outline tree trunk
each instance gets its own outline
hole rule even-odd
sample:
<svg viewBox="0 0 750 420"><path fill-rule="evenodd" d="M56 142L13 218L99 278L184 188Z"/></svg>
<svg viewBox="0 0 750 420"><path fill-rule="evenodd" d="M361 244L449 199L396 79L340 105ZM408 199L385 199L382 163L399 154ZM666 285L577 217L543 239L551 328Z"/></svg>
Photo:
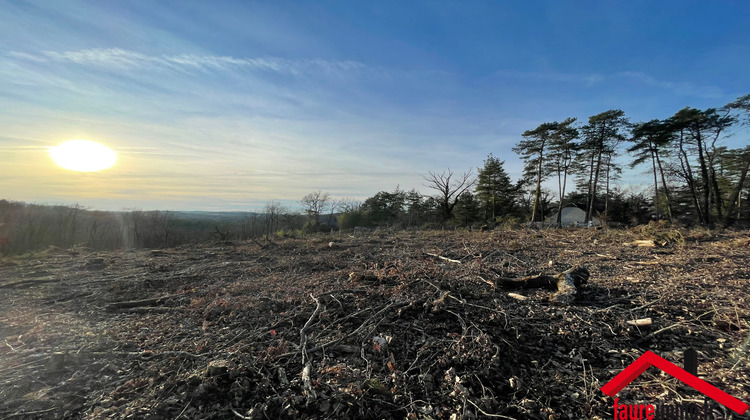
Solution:
<svg viewBox="0 0 750 420"><path fill-rule="evenodd" d="M713 193L715 201L715 205L717 213L717 217L722 220L723 216L723 206L720 188L716 176L716 172L711 161L709 161L710 167L711 186Z"/></svg>
<svg viewBox="0 0 750 420"><path fill-rule="evenodd" d="M568 168L566 167L564 171L563 178L563 183L561 199L560 201L558 215L558 226L561 226L561 212L563 208L562 196L563 197L564 197L566 189L567 178L567 174Z"/></svg>
<svg viewBox="0 0 750 420"><path fill-rule="evenodd" d="M562 169L558 163L557 171L558 177L558 191L559 195L558 210L556 218L556 225L558 228L561 227L561 213L563 205L563 199L564 195L565 183L562 173Z"/></svg>
<svg viewBox="0 0 750 420"><path fill-rule="evenodd" d="M609 154L607 158L606 182L604 219L599 222L604 226L606 226L606 222L609 215L608 210L609 199L610 193L610 176L611 166L612 154Z"/></svg>
<svg viewBox="0 0 750 420"><path fill-rule="evenodd" d="M590 200L585 220L586 223L592 221L593 211L596 195L597 186L599 179L599 174L601 169L602 155L602 151L600 150L597 157L596 167L594 171L594 177L592 186L592 190L590 196Z"/></svg>
<svg viewBox="0 0 750 420"><path fill-rule="evenodd" d="M659 199L658 186L656 167L655 156L655 148L652 142L649 139L649 149L651 157L652 163L652 169L654 184L654 204L656 219L660 219Z"/></svg>
<svg viewBox="0 0 750 420"><path fill-rule="evenodd" d="M671 224L673 220L671 206L671 199L660 158L659 156L658 149L654 149L654 153L659 171L661 176L662 183L666 200L666 207L668 219Z"/></svg>
<svg viewBox="0 0 750 420"><path fill-rule="evenodd" d="M688 185L699 220L703 225L704 221L704 216L701 208L695 183L686 150L684 148L684 133L681 131L680 136L679 150L680 156L680 161L683 172L683 174Z"/></svg>
<svg viewBox="0 0 750 420"><path fill-rule="evenodd" d="M736 221L736 217L739 217L739 213L735 216L735 208L739 209L740 205L741 194L745 179L749 169L750 169L750 158L748 158L739 178L738 183L730 199L726 214L726 218L723 225L724 228L728 228Z"/></svg>
<svg viewBox="0 0 750 420"><path fill-rule="evenodd" d="M590 167L588 187L587 196L587 207L586 211L585 222L588 222L589 214L588 209L593 201L592 197L593 183L595 156L593 151L590 160Z"/></svg>
<svg viewBox="0 0 750 420"><path fill-rule="evenodd" d="M701 137L700 131L696 131L699 161L701 172L701 176L703 183L703 221L705 225L710 226L712 222L711 219L710 194L711 184L703 146L702 135Z"/></svg>
<svg viewBox="0 0 750 420"><path fill-rule="evenodd" d="M542 142L538 159L539 161L537 167L537 179L534 202L532 207L532 211L531 222L536 222L536 215L540 197L541 193L542 170L543 162L543 154L544 142Z"/></svg>

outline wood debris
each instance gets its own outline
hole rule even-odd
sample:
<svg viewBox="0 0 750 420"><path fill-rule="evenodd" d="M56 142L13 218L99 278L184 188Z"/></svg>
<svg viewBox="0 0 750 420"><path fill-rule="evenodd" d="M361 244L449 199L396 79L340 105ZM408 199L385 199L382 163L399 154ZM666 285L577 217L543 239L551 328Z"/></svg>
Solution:
<svg viewBox="0 0 750 420"><path fill-rule="evenodd" d="M575 241L568 230L380 233L353 238L343 234L279 239L270 244L247 242L200 244L166 250L58 252L0 260L0 384L0 418L84 419L121 418L183 419L346 418L409 419L469 418L560 419L611 418L611 401L601 396L600 386L649 349L679 365L684 349L695 348L701 358L701 377L740 398L750 380L750 362L746 351L750 329L750 283L746 281L750 255L744 233L722 232L697 242L688 230L679 232L685 240L673 248L621 246L656 235L639 231L575 230ZM669 378L653 375L629 392L640 401L680 398Z"/></svg>

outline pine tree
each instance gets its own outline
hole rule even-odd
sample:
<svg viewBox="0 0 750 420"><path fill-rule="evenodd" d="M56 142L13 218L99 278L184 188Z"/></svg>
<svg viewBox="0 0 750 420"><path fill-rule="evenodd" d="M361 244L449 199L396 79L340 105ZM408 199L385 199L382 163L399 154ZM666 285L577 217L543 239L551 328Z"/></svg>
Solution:
<svg viewBox="0 0 750 420"><path fill-rule="evenodd" d="M631 131L632 136L630 140L636 144L626 150L631 153L635 153L635 159L630 165L631 168L646 162L650 161L654 184L654 207L656 212L657 218L660 216L660 198L657 173L662 181L662 188L665 200L664 200L667 219L672 223L673 219L670 192L666 180L662 157L666 152L666 148L674 138L669 126L668 122L659 120L650 120L652 121L638 123L634 125Z"/></svg>
<svg viewBox="0 0 750 420"><path fill-rule="evenodd" d="M490 153L484 162L484 166L478 170L477 184L475 190L478 200L483 211L485 221L490 221L494 222L498 216L506 215L512 211L518 192L518 188L512 184L509 176L503 167L504 163Z"/></svg>
<svg viewBox="0 0 750 420"><path fill-rule="evenodd" d="M547 174L545 170L545 153L553 135L559 124L555 123L543 123L533 130L528 130L523 133L524 140L520 141L513 151L521 156L525 163L524 174L527 179L535 178L535 191L530 220L532 222L536 221L537 210L540 209L539 203L541 194L541 183Z"/></svg>
<svg viewBox="0 0 750 420"><path fill-rule="evenodd" d="M572 125L576 122L576 118L569 118L560 123L554 123L558 125L552 136L549 148L549 160L548 164L549 172L555 174L558 180L558 210L556 223L558 227L562 225L562 218L563 199L565 196L568 172L578 151L579 146L576 140L579 135L579 131Z"/></svg>
<svg viewBox="0 0 750 420"><path fill-rule="evenodd" d="M702 111L690 107L686 107L675 114L670 120L674 131L678 136L677 145L682 169L681 174L688 184L701 223L708 226L713 225L712 208L714 204L718 218L723 218L723 209L720 189L717 181L715 164L716 150L716 144L722 133L736 121L735 116L729 115L729 111L719 112L715 109L709 109ZM695 180L691 168L689 156L697 154L700 177L700 184Z"/></svg>
<svg viewBox="0 0 750 420"><path fill-rule="evenodd" d="M616 149L617 144L625 138L622 132L627 126L628 122L622 110L609 110L589 118L589 123L582 128L584 140L582 144L582 152L579 156L579 168L583 169L583 176L589 175L585 186L587 193L587 203L586 222L591 222L596 200L596 194L602 172L607 170L608 164L613 164L612 157Z"/></svg>

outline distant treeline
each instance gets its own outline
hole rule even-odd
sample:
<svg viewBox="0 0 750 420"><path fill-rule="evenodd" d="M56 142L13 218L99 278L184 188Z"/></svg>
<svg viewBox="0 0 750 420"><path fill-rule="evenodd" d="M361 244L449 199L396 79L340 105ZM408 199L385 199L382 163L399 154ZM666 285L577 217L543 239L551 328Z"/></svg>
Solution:
<svg viewBox="0 0 750 420"><path fill-rule="evenodd" d="M723 140L750 126L750 94L721 107L702 110L686 107L667 119L631 123L622 110L611 110L589 117L587 124L579 124L576 118L544 123L523 133L514 150L524 162L524 176L513 183L504 168L504 162L490 154L474 178L472 169L460 175L450 170L423 175L425 185L434 194L426 195L414 190L381 191L363 201L332 198L328 193L318 191L305 195L299 202L302 213L269 201L261 213L209 213L129 210L120 212L89 211L79 206L47 206L0 200L0 254L15 254L42 249L49 246L68 247L79 245L99 250L125 248L160 248L213 240L269 240L275 235L291 235L366 227L396 229L471 228L522 225L526 222L561 226L562 207L575 206L585 212L585 224L595 219L605 225L633 225L661 219L684 225L701 225L709 228L750 225L750 182L746 182L750 168L750 145L732 149L721 145ZM617 184L624 169L615 157L628 155L630 168L641 167L650 174L649 186L621 191ZM554 192L542 187L548 179L557 184ZM570 183L576 189L568 193Z"/></svg>
<svg viewBox="0 0 750 420"><path fill-rule="evenodd" d="M579 123L575 117L544 123L521 134L522 138L513 149L524 162L524 175L513 183L504 168L504 162L490 154L474 178L472 169L460 175L448 170L424 175L425 186L435 192L433 196L425 197L415 191L382 191L357 206L350 205L339 219L342 229L358 225L407 227L416 225L465 226L512 224L519 221L561 226L564 207L575 206L585 213L584 222L631 225L661 219L687 226L700 225L711 228L748 225L750 221L750 182L746 181L750 167L750 147L747 140L742 147L731 149L721 144L730 136L746 135L750 122L750 95L746 95L721 107L702 110L686 107L666 119L632 123L622 110L613 109L589 117L587 123ZM642 168L650 175L648 184L623 191L617 184L623 176L622 155L630 168ZM552 181L554 192L542 186L547 181Z"/></svg>
<svg viewBox="0 0 750 420"><path fill-rule="evenodd" d="M279 205L270 202L271 214L250 213L202 214L198 212L147 211L135 210L115 212L88 210L80 206L40 205L0 200L0 254L9 255L41 250L54 246L65 248L77 246L100 250L127 248L162 248L218 240L246 240L267 237L273 235L298 234L303 227L304 219L300 215L289 212L282 213Z"/></svg>

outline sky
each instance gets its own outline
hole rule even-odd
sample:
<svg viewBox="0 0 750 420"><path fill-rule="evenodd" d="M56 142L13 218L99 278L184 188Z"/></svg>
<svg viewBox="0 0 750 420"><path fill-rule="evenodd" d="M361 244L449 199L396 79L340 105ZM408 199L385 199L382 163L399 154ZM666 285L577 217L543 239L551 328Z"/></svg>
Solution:
<svg viewBox="0 0 750 420"><path fill-rule="evenodd" d="M581 121L610 109L622 109L633 122L669 117L686 106L702 109L721 106L750 92L750 2L744 1L453 1L300 1L0 0L0 187L0 198L45 204L77 204L100 210L259 210L271 199L292 207L306 194L320 189L335 197L362 200L382 190L415 188L428 194L423 175L450 169L458 173L479 168L490 152L501 159L513 179L520 178L523 164L511 150L524 132L544 123L576 116ZM56 166L48 155L49 148L70 139L86 139L107 145L119 154L116 166L100 172L75 172ZM732 148L748 144L745 134L737 133L723 142ZM623 180L645 178L637 169L626 174Z"/></svg>

